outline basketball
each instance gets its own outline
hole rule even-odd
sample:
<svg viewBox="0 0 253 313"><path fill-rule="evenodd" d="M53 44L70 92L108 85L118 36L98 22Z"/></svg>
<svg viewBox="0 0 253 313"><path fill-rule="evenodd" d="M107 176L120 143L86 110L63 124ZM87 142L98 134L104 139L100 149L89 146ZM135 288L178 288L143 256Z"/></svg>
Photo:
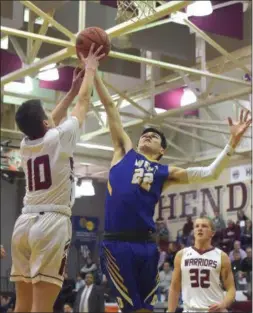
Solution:
<svg viewBox="0 0 253 313"><path fill-rule="evenodd" d="M105 53L105 57L109 54L111 47L111 45L109 37L106 32L102 29L98 27L89 27L79 33L76 40L76 52L79 59L79 53L84 54L82 55L86 58L87 57L92 43L95 43L94 52L102 45L103 45L103 49L101 50L100 54Z"/></svg>

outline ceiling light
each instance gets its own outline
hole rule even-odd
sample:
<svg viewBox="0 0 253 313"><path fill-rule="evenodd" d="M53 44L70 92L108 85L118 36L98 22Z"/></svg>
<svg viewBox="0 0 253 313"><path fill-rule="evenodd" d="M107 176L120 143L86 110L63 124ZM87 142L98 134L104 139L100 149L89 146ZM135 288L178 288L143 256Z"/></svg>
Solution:
<svg viewBox="0 0 253 313"><path fill-rule="evenodd" d="M9 46L9 37L7 36L1 39L1 49L7 50Z"/></svg>
<svg viewBox="0 0 253 313"><path fill-rule="evenodd" d="M56 67L56 63L52 63L47 65L46 66L42 68L41 67L39 71L41 72L47 70L52 69Z"/></svg>
<svg viewBox="0 0 253 313"><path fill-rule="evenodd" d="M39 72L37 77L41 80L48 81L55 81L59 79L59 74L58 69L54 68L48 70L46 70L42 72Z"/></svg>
<svg viewBox="0 0 253 313"><path fill-rule="evenodd" d="M24 11L24 22L28 22L27 23L29 22L30 12L28 8L25 8ZM35 20L35 24L40 25L42 25L44 21L44 19L40 17L37 17ZM50 24L49 27L51 26Z"/></svg>
<svg viewBox="0 0 253 313"><path fill-rule="evenodd" d="M4 89L5 91L14 92L28 93L32 92L33 88L33 81L31 77L27 76L25 77L25 81L24 83L18 82L11 82L4 85Z"/></svg>
<svg viewBox="0 0 253 313"><path fill-rule="evenodd" d="M82 187L84 196L94 196L95 194L94 185L93 187L92 180L83 180L81 186Z"/></svg>
<svg viewBox="0 0 253 313"><path fill-rule="evenodd" d="M193 3L188 5L186 10L187 14L187 16L206 16L212 14L213 10L212 6L211 1L196 1Z"/></svg>
<svg viewBox="0 0 253 313"><path fill-rule="evenodd" d="M155 108L156 113L159 114L164 113L166 110L167 112L167 110L160 108Z"/></svg>
<svg viewBox="0 0 253 313"><path fill-rule="evenodd" d="M185 87L184 92L182 96L180 105L182 106L186 106L190 104L195 103L197 100L197 98L194 92L188 88L186 88Z"/></svg>
<svg viewBox="0 0 253 313"><path fill-rule="evenodd" d="M113 151L114 149L113 147L101 145L94 144L82 143L77 143L77 146L84 147L90 149L96 149L109 151Z"/></svg>
<svg viewBox="0 0 253 313"><path fill-rule="evenodd" d="M95 190L91 180L82 179L80 186L76 181L75 192L75 198L79 198L83 196L94 196L95 194Z"/></svg>

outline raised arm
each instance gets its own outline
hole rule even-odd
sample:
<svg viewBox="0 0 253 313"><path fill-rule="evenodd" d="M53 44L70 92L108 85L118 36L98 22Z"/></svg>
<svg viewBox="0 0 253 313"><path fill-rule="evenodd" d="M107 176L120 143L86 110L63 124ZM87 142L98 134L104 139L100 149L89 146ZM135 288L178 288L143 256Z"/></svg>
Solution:
<svg viewBox="0 0 253 313"><path fill-rule="evenodd" d="M168 308L167 312L175 312L177 308L181 291L181 264L182 254L182 250L176 254L174 262L174 269L173 271L171 284L169 288L168 304Z"/></svg>
<svg viewBox="0 0 253 313"><path fill-rule="evenodd" d="M67 115L67 113L68 109L77 95L78 93L83 80L84 72L85 71L77 68L76 68L74 72L72 84L71 88L67 94L64 97L57 105L52 112L52 117L56 127L57 126L59 125L62 119L64 119Z"/></svg>
<svg viewBox="0 0 253 313"><path fill-rule="evenodd" d="M176 167L171 167L169 170L169 184L178 183L178 184L197 183L203 183L208 182L214 180L218 178L222 172L224 168L226 168L229 163L230 158L234 152L234 150L239 143L243 135L249 127L251 125L252 119L250 115L250 111L246 110L242 110L240 114L240 121L234 124L231 118L228 118L231 136L229 141L222 152L218 156L209 166L203 167L193 167L185 169L180 168Z"/></svg>
<svg viewBox="0 0 253 313"><path fill-rule="evenodd" d="M94 44L93 44L90 49L89 55L86 59L81 55L80 55L82 62L85 67L85 74L78 95L78 100L71 114L71 115L76 117L77 118L79 122L79 126L81 127L88 111L89 109L89 105L93 86L94 82L95 73L99 64L99 60L103 57L104 57L104 54L99 54L102 48L102 46L96 51L94 53Z"/></svg>
<svg viewBox="0 0 253 313"><path fill-rule="evenodd" d="M231 306L235 299L236 291L235 286L234 279L231 267L231 262L229 258L226 253L222 252L221 271L221 280L226 291L226 294L222 302L222 303L215 304L210 306L209 308L209 312L223 312L223 311Z"/></svg>
<svg viewBox="0 0 253 313"><path fill-rule="evenodd" d="M111 135L114 148L114 158L112 164L118 162L128 151L132 149L132 143L129 137L123 128L121 121L120 115L108 91L98 73L96 73L95 80L95 87L102 103L104 105L108 120Z"/></svg>

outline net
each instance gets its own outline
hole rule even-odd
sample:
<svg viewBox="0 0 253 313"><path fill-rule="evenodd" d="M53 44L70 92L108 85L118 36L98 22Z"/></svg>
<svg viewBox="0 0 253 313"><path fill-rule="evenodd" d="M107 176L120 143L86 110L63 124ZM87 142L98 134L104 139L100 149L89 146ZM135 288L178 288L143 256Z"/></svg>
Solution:
<svg viewBox="0 0 253 313"><path fill-rule="evenodd" d="M143 0L139 1L127 0L117 0L118 12L117 10L116 22L119 23L125 22L125 21L134 19L135 18L142 19L140 18L148 17L154 13L155 13L155 1L151 1L149 0L147 1Z"/></svg>
<svg viewBox="0 0 253 313"><path fill-rule="evenodd" d="M123 23L123 22L131 20L136 19L138 20L142 18L151 16L155 11L155 1L149 1L151 0L146 1L144 0L140 1L126 0L117 0L117 4L118 8L116 17L115 19L117 24ZM124 34L117 38L114 38L113 41L114 46L121 49L126 49L131 48L131 42L130 37L128 34Z"/></svg>

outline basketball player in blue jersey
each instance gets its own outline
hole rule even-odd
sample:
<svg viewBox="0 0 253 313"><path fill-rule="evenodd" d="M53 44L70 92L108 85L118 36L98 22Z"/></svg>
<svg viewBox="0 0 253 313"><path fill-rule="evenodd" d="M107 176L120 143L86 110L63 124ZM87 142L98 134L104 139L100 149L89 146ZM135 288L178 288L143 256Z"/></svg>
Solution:
<svg viewBox="0 0 253 313"><path fill-rule="evenodd" d="M102 267L108 279L112 284L120 307L123 312L146 312L151 311L156 300L156 290L158 286L159 278L157 269L159 254L155 240L155 225L153 218L155 206L165 188L173 184L205 183L218 178L224 168L228 165L230 158L241 138L251 123L250 111L241 111L239 123L235 123L229 118L229 125L231 136L229 142L212 164L206 167L194 167L185 169L158 164L166 149L166 140L163 134L155 128L149 128L144 130L138 142L137 151L133 150L133 144L124 130L117 110L110 95L97 73L95 79L95 86L106 111L114 149L114 153L109 176L105 207L105 233L101 251L101 259Z"/></svg>

